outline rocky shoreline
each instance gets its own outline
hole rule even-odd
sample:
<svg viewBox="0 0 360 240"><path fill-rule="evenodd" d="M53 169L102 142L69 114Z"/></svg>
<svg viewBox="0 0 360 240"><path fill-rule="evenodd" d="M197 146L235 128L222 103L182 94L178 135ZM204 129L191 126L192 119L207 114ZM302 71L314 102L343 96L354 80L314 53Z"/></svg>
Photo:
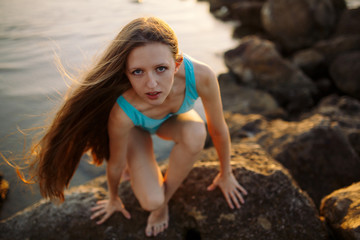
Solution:
<svg viewBox="0 0 360 240"><path fill-rule="evenodd" d="M231 161L235 176L249 192L244 206L239 210L233 211L228 208L220 191L207 192L206 187L217 173L218 165L217 155L209 140L206 149L202 152L196 165L170 202L170 228L155 239L287 239L322 239L327 240L360 239L360 221L359 217L360 191L360 34L358 30L360 23L360 9L347 9L345 0L300 0L296 1L282 0L209 0L210 10L216 18L239 23L233 33L239 40L239 46L224 53L224 60L230 71L219 76L223 105L232 140L232 150ZM115 214L105 224L98 226L90 218L89 208L106 196L106 178L102 176L85 185L67 190L65 204L59 205L43 200L8 219L0 223L0 239L143 239L147 213L141 209L127 182L122 183L119 189L121 196L133 219L127 220L120 214Z"/></svg>

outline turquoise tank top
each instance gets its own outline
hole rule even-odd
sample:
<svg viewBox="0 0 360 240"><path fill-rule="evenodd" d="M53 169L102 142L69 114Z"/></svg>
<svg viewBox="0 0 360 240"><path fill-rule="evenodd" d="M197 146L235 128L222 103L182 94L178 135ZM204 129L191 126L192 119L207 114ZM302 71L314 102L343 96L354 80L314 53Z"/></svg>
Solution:
<svg viewBox="0 0 360 240"><path fill-rule="evenodd" d="M185 97L183 102L179 110L175 113L170 113L162 119L155 119L148 117L139 111L128 102L122 95L117 98L117 102L118 104L132 121L134 125L140 127L145 130L153 134L154 134L165 121L174 115L181 114L193 109L195 101L199 98L196 88L196 84L193 64L189 57L184 55L183 63L185 68L186 86L185 93Z"/></svg>

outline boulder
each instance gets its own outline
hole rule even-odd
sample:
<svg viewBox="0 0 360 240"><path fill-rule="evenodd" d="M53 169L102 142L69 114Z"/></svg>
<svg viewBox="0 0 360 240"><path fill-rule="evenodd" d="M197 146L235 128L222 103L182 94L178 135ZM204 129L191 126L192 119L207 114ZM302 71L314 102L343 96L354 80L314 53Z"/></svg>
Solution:
<svg viewBox="0 0 360 240"><path fill-rule="evenodd" d="M353 184L350 186L335 191L329 195L325 197L322 201L320 210L326 221L333 231L337 239L348 240L360 240L360 212L359 208L360 202L360 182Z"/></svg>
<svg viewBox="0 0 360 240"><path fill-rule="evenodd" d="M243 38L237 48L230 50L225 53L225 63L231 71L237 75L243 85L264 90L272 94L280 106L291 113L298 112L311 107L314 104L313 97L317 92L316 86L302 71L280 55L272 42L253 36Z"/></svg>
<svg viewBox="0 0 360 240"><path fill-rule="evenodd" d="M229 112L224 112L224 116L229 129L229 134L230 132L231 139L241 139L242 142L247 141L251 142L251 141L255 142L256 135L266 130L269 123L267 119L263 116L258 114L250 114L248 115L236 114Z"/></svg>
<svg viewBox="0 0 360 240"><path fill-rule="evenodd" d="M328 194L335 190L360 180L360 159L346 135L341 128L339 123L319 114L314 115L299 122L288 122L281 120L275 120L268 123L265 131L262 131L256 135L256 141L276 159L288 168L294 178L303 190L307 191L317 205L319 206L321 199Z"/></svg>
<svg viewBox="0 0 360 240"><path fill-rule="evenodd" d="M214 16L222 20L240 20L241 24L254 27L258 27L262 28L261 17L260 18L261 10L263 5L266 0L208 0L210 5L210 12L214 14Z"/></svg>
<svg viewBox="0 0 360 240"><path fill-rule="evenodd" d="M202 151L198 162L173 197L169 204L170 214L170 228L154 239L245 239L287 240L292 239L327 239L327 232L319 217L312 201L295 183L286 169L280 164L274 160L256 144L234 144L231 153L231 163L236 177L249 193L241 209L230 210L219 188L209 193L206 189L218 172L219 164L214 148ZM126 220L121 213L114 214L107 222L99 226L89 219L90 213L89 208L94 205L97 200L105 197L106 176L98 179L90 185L75 189L66 195L66 200L64 204L57 206L47 201L43 201L7 220L0 223L1 239L55 239L145 239L144 230L148 213L141 209L131 190L130 184L126 181L121 184L119 193L132 216L132 220Z"/></svg>
<svg viewBox="0 0 360 240"><path fill-rule="evenodd" d="M264 5L262 9L262 20L265 30L277 40L284 49L285 51L289 52L310 46L318 40L326 38L332 31L335 26L337 17L333 1L329 0L300 0L296 1L286 0L268 0Z"/></svg>
<svg viewBox="0 0 360 240"><path fill-rule="evenodd" d="M360 99L360 83L359 79L360 73L360 51L355 51L357 52L353 52L341 55L334 60L330 67L330 74L334 82L338 89L339 89L344 93L355 98Z"/></svg>
<svg viewBox="0 0 360 240"><path fill-rule="evenodd" d="M327 97L321 100L317 106L310 112L306 114L302 117L303 119L307 118L312 115L316 114L320 114L327 117L332 121L338 124L342 132L346 135L348 140L356 152L360 157L360 101L354 98L347 96L339 96L334 94Z"/></svg>
<svg viewBox="0 0 360 240"><path fill-rule="evenodd" d="M341 16L336 28L335 35L348 35L359 34L360 18L360 7L359 7L355 9L349 9L342 12Z"/></svg>
<svg viewBox="0 0 360 240"><path fill-rule="evenodd" d="M231 19L235 20L239 20L242 26L249 26L258 29L263 29L261 18L261 10L263 6L265 1L263 0L242 0L244 1L239 1L228 6L230 13L230 15Z"/></svg>
<svg viewBox="0 0 360 240"><path fill-rule="evenodd" d="M336 36L332 38L326 40L322 40L314 44L312 48L313 49L324 56L324 63L328 66L330 66L333 61L339 56L343 54L349 53L355 51L359 51L360 49L360 34L352 34L354 35L350 35Z"/></svg>
<svg viewBox="0 0 360 240"><path fill-rule="evenodd" d="M324 73L323 67L325 60L325 56L318 51L314 49L308 48L310 49L306 49L298 51L293 55L292 60L293 64L300 68L302 70L308 75L312 77L316 77L320 75L323 71ZM321 73L318 73L320 69Z"/></svg>
<svg viewBox="0 0 360 240"><path fill-rule="evenodd" d="M286 114L284 110L279 107L275 99L268 93L264 91L243 86L239 85L233 77L229 74L223 74L219 76L219 80L220 90L222 98L223 109L234 113L249 114L260 114L269 117L273 118L278 117L284 117Z"/></svg>

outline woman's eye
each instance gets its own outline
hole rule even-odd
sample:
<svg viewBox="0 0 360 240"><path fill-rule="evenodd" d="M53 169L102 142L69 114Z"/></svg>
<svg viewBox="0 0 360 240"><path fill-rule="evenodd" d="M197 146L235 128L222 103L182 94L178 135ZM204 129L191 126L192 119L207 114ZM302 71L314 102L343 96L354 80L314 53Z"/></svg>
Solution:
<svg viewBox="0 0 360 240"><path fill-rule="evenodd" d="M135 70L131 73L134 75L140 75L144 72L142 70L138 69Z"/></svg>
<svg viewBox="0 0 360 240"><path fill-rule="evenodd" d="M168 68L164 66L161 66L157 68L157 71L159 72L163 72Z"/></svg>

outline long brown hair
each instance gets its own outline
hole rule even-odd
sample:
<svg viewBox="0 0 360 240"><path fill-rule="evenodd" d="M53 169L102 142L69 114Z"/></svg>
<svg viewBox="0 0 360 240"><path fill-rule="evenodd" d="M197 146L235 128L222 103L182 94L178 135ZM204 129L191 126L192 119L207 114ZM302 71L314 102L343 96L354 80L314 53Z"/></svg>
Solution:
<svg viewBox="0 0 360 240"><path fill-rule="evenodd" d="M125 26L111 43L97 62L78 82L76 86L70 88L61 107L56 114L51 124L40 141L33 146L28 157L32 159L31 167L33 180L39 182L41 194L45 197L64 201L64 188L68 186L83 154L88 151L90 152L94 163L98 165L102 164L104 159L109 159L109 141L107 125L110 112L118 96L131 87L125 73L127 59L130 52L135 48L150 42L160 42L169 46L176 60L178 53L178 42L173 30L163 21L154 17L136 19Z"/></svg>

